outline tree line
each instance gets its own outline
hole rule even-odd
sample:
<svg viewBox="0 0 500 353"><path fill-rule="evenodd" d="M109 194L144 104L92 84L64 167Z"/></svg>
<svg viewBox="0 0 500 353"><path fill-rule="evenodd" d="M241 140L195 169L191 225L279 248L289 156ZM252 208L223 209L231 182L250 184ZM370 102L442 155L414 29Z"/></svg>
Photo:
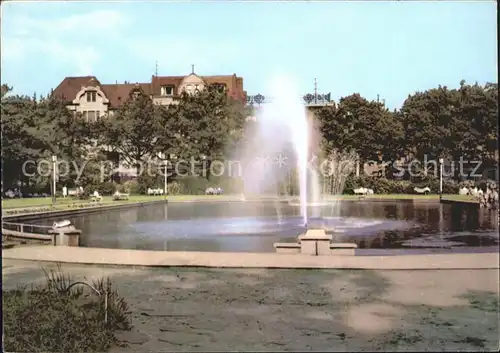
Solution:
<svg viewBox="0 0 500 353"><path fill-rule="evenodd" d="M336 151L354 151L362 161L376 161L392 163L403 158L414 158L422 162L425 158L436 161L440 158L457 161L461 158L466 161L482 161L483 168L496 167L495 155L498 151L497 119L498 115L498 84L489 83L483 86L478 84L470 85L461 80L459 89L451 89L442 86L409 95L399 110L390 111L380 102L367 100L357 93L340 99L337 105L320 109L317 114L323 139L323 149L326 154Z"/></svg>
<svg viewBox="0 0 500 353"><path fill-rule="evenodd" d="M245 142L245 117L254 114L249 107L228 97L215 88L208 88L194 95L182 94L178 104L166 106L154 104L148 96L131 97L111 115L93 122L86 121L83 117L68 110L63 102L51 97L41 98L8 94L12 89L7 85L2 85L1 93L3 190L20 185L50 187L50 177L27 173L24 163L29 160L51 159L51 155L86 166L78 184L83 186L99 184L99 162L113 158L124 161L130 166L138 168L140 162L160 152L181 159L205 157L207 161L229 158L232 151ZM391 111L380 102L368 100L357 93L341 98L337 104L319 109L315 113L322 140L322 152L327 155L340 151L357 153L361 161L393 162L403 157L436 159L441 158L476 160L484 161L484 166L496 166L495 157L497 146L498 84L470 85L462 81L459 88L438 87L409 95L400 109ZM71 173L58 182L73 186L75 175Z"/></svg>
<svg viewBox="0 0 500 353"><path fill-rule="evenodd" d="M84 186L96 186L99 182L103 161L111 160L122 161L127 165L138 169L141 162L154 158L161 152L165 157L174 156L179 159L189 159L193 156L206 158L207 163L217 158L222 160L229 150L242 141L243 129L245 118L251 113L245 105L228 97L213 86L194 95L182 94L178 104L166 106L156 104L148 97L143 95L132 96L112 114L94 121L86 121L80 113L75 113L67 109L64 102L50 97L38 99L34 96L8 95L12 88L4 84L1 92L3 189L22 186L26 189L30 185L50 186L50 176L34 173L35 164L24 165L26 161L50 160L54 154L60 160L70 161L75 166L86 166L77 184ZM74 187L77 167L59 179L59 184Z"/></svg>

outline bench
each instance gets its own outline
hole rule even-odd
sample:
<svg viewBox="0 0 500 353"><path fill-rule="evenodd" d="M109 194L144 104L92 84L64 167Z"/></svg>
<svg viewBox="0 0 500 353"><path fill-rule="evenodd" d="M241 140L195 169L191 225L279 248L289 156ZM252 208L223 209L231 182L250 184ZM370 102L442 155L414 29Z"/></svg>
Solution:
<svg viewBox="0 0 500 353"><path fill-rule="evenodd" d="M426 195L430 193L431 191L432 190L428 187L421 188L417 187L415 187L414 190L417 194L426 194Z"/></svg>
<svg viewBox="0 0 500 353"><path fill-rule="evenodd" d="M301 251L301 247L300 243L274 243L273 245L277 252L278 253L295 254L299 254Z"/></svg>
<svg viewBox="0 0 500 353"><path fill-rule="evenodd" d="M357 248L357 244L353 243L330 243L328 248L321 250L322 246L314 245L316 249L317 255L336 255L343 256L347 255L351 256L355 255L355 249ZM288 254L299 254L301 253L306 254L310 253L305 248L302 252L302 243L274 243L273 245L277 253Z"/></svg>
<svg viewBox="0 0 500 353"><path fill-rule="evenodd" d="M330 253L333 255L355 255L355 249L357 248L357 244L353 243L331 243L330 246Z"/></svg>
<svg viewBox="0 0 500 353"><path fill-rule="evenodd" d="M113 201L128 200L130 195L125 193L117 193L113 194Z"/></svg>

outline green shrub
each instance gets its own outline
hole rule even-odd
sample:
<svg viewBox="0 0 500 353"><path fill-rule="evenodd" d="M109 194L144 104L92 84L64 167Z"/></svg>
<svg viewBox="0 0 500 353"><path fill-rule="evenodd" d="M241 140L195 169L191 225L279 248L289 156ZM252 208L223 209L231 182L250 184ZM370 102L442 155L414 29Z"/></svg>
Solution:
<svg viewBox="0 0 500 353"><path fill-rule="evenodd" d="M116 190L116 185L114 182L108 181L99 185L97 189L100 194L105 195L112 195Z"/></svg>
<svg viewBox="0 0 500 353"><path fill-rule="evenodd" d="M179 186L179 190L180 194L189 195L197 195L204 194L207 187L209 187L209 182L206 178L191 176L186 177L180 177L175 180Z"/></svg>
<svg viewBox="0 0 500 353"><path fill-rule="evenodd" d="M136 194L140 194L140 191L141 189L137 180L129 180L125 182L124 182L121 187L124 193Z"/></svg>
<svg viewBox="0 0 500 353"><path fill-rule="evenodd" d="M459 190L459 184L455 182L451 181L443 181L443 194L458 194ZM439 189L440 188L436 189L439 190Z"/></svg>
<svg viewBox="0 0 500 353"><path fill-rule="evenodd" d="M126 302L121 298L113 287L109 279L94 282L93 286L102 294L106 288L108 296L107 324L104 320L105 314L104 297L97 295L81 285L75 286L68 290L70 284L75 283L69 276L64 274L59 265L57 270L45 271L46 281L45 286L30 289L20 288L3 292L4 347L6 351L27 352L72 352L105 351L117 342L113 331L120 330L127 330L131 328L130 315Z"/></svg>

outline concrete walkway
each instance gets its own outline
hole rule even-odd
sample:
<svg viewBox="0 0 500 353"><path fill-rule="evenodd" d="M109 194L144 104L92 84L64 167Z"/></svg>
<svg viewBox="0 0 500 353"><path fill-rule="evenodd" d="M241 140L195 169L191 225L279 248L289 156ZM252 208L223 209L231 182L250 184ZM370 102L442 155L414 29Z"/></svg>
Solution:
<svg viewBox="0 0 500 353"><path fill-rule="evenodd" d="M117 338L129 346L114 347L109 353L170 352L229 352L234 351L273 352L322 352L391 352L446 351L451 352L498 351L498 292L499 270L434 270L412 271L246 269L158 268L101 266L66 264L60 269L73 280L89 282L108 277L113 286L129 305L133 327L132 331L117 332ZM46 281L42 267L46 270L57 270L55 264L4 259L2 266L2 290L12 290L20 286L43 285ZM46 332L52 339L58 339L58 332ZM32 317L39 322L48 318Z"/></svg>
<svg viewBox="0 0 500 353"><path fill-rule="evenodd" d="M115 265L163 267L178 266L207 267L242 268L297 268L364 269L399 270L450 269L500 269L499 262L500 257L498 253L468 254L438 254L382 256L315 256L288 254L258 253L189 252L148 251L142 250L112 249L39 245L35 246L22 246L2 250L2 256L6 259L26 260L84 264Z"/></svg>

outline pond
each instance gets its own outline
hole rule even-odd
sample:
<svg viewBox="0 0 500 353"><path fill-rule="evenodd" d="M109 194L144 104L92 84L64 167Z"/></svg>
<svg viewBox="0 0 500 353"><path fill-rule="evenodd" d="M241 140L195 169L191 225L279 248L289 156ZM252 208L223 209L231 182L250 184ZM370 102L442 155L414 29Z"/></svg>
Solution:
<svg viewBox="0 0 500 353"><path fill-rule="evenodd" d="M82 232L81 246L152 250L234 252L274 252L273 242L293 242L305 230L298 206L282 202L267 201L263 202L220 202L153 204L142 207L107 211L100 213L69 217ZM485 252L498 251L498 213L453 205L445 205L434 202L430 203L350 201L339 201L335 203L315 207L309 211L316 217L310 219L307 226L324 228L333 233L334 242L355 242L358 246L357 254L363 255L405 252L427 252L431 251L448 252ZM56 219L32 222L50 224Z"/></svg>

